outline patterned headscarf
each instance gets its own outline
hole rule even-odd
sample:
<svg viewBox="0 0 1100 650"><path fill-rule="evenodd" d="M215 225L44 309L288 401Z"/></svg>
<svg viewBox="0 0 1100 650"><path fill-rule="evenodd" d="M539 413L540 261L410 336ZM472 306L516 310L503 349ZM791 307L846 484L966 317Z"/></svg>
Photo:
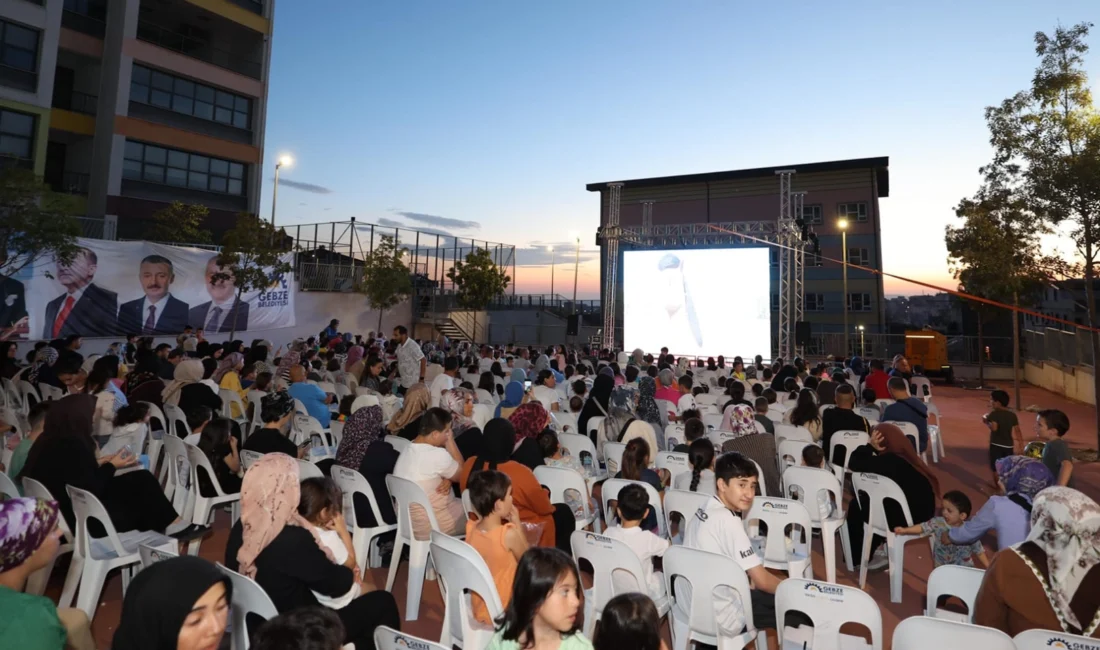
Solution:
<svg viewBox="0 0 1100 650"><path fill-rule="evenodd" d="M387 425L389 431L395 433L417 418L429 408L431 400L429 388L424 383L417 383L408 389L405 395L402 408L395 413Z"/></svg>
<svg viewBox="0 0 1100 650"><path fill-rule="evenodd" d="M1087 631L1069 605L1089 571L1100 562L1100 505L1079 491L1065 487L1049 487L1035 497L1031 517L1031 530L1027 541L1035 544L1046 554L1049 586L1044 584L1046 594L1065 631L1067 622L1087 637L1096 631L1098 618L1083 623L1093 623Z"/></svg>
<svg viewBox="0 0 1100 650"><path fill-rule="evenodd" d="M469 429L477 426L473 419L465 415L465 406L468 400L476 404L476 397L473 391L461 388L455 388L442 391L440 398L440 406L450 412L452 416L452 431L456 437L460 435Z"/></svg>
<svg viewBox="0 0 1100 650"><path fill-rule="evenodd" d="M613 389L609 402L610 408L617 408L629 411L633 416L635 409L635 397L636 391L631 388L623 386L618 386Z"/></svg>
<svg viewBox="0 0 1100 650"><path fill-rule="evenodd" d="M1023 456L1010 456L996 460L996 473L1005 487L1006 495L1020 494L1030 500L1034 499L1036 494L1055 483L1054 477L1044 463L1040 460Z"/></svg>
<svg viewBox="0 0 1100 650"><path fill-rule="evenodd" d="M43 543L56 526L59 514L58 502L31 498L11 498L0 503L0 574L23 564Z"/></svg>
<svg viewBox="0 0 1100 650"><path fill-rule="evenodd" d="M344 426L342 438L336 453L336 463L342 466L358 470L363 459L371 445L382 438L383 434L382 417L382 410L379 404L355 410Z"/></svg>
<svg viewBox="0 0 1100 650"><path fill-rule="evenodd" d="M291 343L290 348L282 357L278 366L277 371L278 376L284 379L288 379L292 367L301 363L301 354L307 345L303 339L298 338Z"/></svg>
<svg viewBox="0 0 1100 650"><path fill-rule="evenodd" d="M29 369L27 373L27 380L33 384L37 383L39 373L43 367L52 366L57 360L59 355L57 350L49 346L45 346L36 353L33 364Z"/></svg>
<svg viewBox="0 0 1100 650"><path fill-rule="evenodd" d="M168 384L162 392L162 397L165 404L178 405L182 388L187 385L202 381L205 373L203 362L197 359L189 359L181 362L175 367L173 381Z"/></svg>
<svg viewBox="0 0 1100 650"><path fill-rule="evenodd" d="M228 355L221 360L217 369L212 377L213 381L220 384L223 377L231 371L235 371L238 365L244 364L244 357L240 352L235 352Z"/></svg>
<svg viewBox="0 0 1100 650"><path fill-rule="evenodd" d="M517 438L517 443L526 438L536 438L549 424L551 417L539 401L532 401L517 407L508 419L513 425Z"/></svg>
<svg viewBox="0 0 1100 650"><path fill-rule="evenodd" d="M638 391L639 397L637 405L634 411L639 419L652 424L661 424L661 419L660 410L655 400L656 388L656 381L647 375L638 379Z"/></svg>
<svg viewBox="0 0 1100 650"><path fill-rule="evenodd" d="M309 523L297 511L300 495L300 482L298 462L289 456L279 453L270 453L264 455L251 466L245 475L240 494L242 533L242 544L237 554L240 572L254 580L257 570L254 562L262 552L279 534L286 525L300 526L311 532L320 548L333 560L332 552L327 548Z"/></svg>
<svg viewBox="0 0 1100 650"><path fill-rule="evenodd" d="M733 433L739 436L751 435L756 433L754 412L753 408L743 404L731 404L725 408L720 430Z"/></svg>
<svg viewBox="0 0 1100 650"><path fill-rule="evenodd" d="M364 351L363 347L359 345L355 345L349 349L345 366L345 370L350 372L353 366L362 359L364 355Z"/></svg>

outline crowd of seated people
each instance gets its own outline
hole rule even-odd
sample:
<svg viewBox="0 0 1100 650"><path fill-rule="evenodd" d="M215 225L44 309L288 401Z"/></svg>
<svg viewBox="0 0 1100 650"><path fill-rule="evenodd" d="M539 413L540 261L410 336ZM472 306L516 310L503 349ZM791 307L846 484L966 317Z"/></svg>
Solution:
<svg viewBox="0 0 1100 650"><path fill-rule="evenodd" d="M1037 628L1096 637L1100 587L1100 506L1072 488L1074 460L1063 440L1070 422L1062 411L1041 410L1033 426L1042 446L1027 456L1019 423L1004 394L995 390L984 422L990 433L990 463L997 492L980 504L941 486L939 472L920 457L929 440L926 398L911 394L909 362L855 359L818 363L717 358L696 363L670 355L585 348L445 345L416 342L399 326L390 339L341 333L336 321L318 337L294 340L274 353L269 341L213 343L186 336L165 348L134 336L109 355L83 357L79 338L34 346L24 367L10 354L0 373L63 390L63 398L33 405L24 436L8 436L12 480L34 479L49 489L54 501L15 497L0 503L0 608L20 615L0 619L0 646L95 648L85 615L22 591L29 575L46 565L58 548L57 520L76 526L67 486L88 490L103 502L117 531L157 531L184 541L210 536L209 528L183 520L153 472L159 463L141 447L165 435L185 436L208 460L214 476L198 471L198 494L238 494L241 518L231 527L221 564L254 580L272 599L279 617L248 623L253 648L372 648L377 627L401 628L394 596L376 587L351 541L353 528L395 524L398 518L385 478L405 478L423 489L439 532L462 536L485 561L504 607L504 616L492 621L481 598L473 597L473 616L496 629L488 648L551 647L571 648L663 647L654 600L691 598L680 584L669 595L657 564L673 543L726 556L745 572L751 584L753 626L775 630L775 592L785 577L765 568L744 521L758 493L781 494L775 435L780 423L803 428L809 437L796 464L828 470L835 464L892 480L905 495L912 521L888 504L884 516L895 533L930 537L935 563L987 568L972 619L1010 634ZM127 592L111 648L213 648L227 635L234 586L225 573L207 561L186 556L158 562L138 573ZM618 596L607 603L591 640L581 632L582 582L570 553L576 522L587 511L612 524L604 533L637 555L644 572L640 586L616 577ZM859 534L869 515L868 494L850 494L828 512L844 511L850 520L852 557L874 571L889 564L882 537ZM316 466L325 478L303 478L299 459L311 459L312 442L297 434L299 415L340 431L339 442ZM677 520L678 535L661 536L656 508L669 490L700 494L707 505ZM589 481L589 493L552 500L534 472L543 465L575 471ZM738 635L749 623L736 595L723 591L714 595L716 621L722 635ZM331 472L337 466L359 471L373 492L374 505L358 493L346 503ZM867 443L845 455L830 444L838 431L866 433ZM675 475L654 465L664 451L685 452L689 468ZM632 480L601 513L600 484L608 477ZM596 456L574 458L561 435L588 435ZM431 526L426 513L412 506L413 538L427 541ZM600 474L610 443L624 445L613 471ZM157 413L174 405L187 417L186 431ZM918 431L915 444L897 423L911 423ZM244 410L223 401L224 390L237 395ZM246 470L242 451L261 455ZM462 492L468 491L471 519L463 509Z"/></svg>

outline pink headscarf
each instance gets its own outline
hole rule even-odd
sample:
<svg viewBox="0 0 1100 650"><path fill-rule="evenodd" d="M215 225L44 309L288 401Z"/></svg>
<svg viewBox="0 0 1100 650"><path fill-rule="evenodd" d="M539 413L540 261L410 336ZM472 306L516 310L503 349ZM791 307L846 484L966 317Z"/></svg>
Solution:
<svg viewBox="0 0 1100 650"><path fill-rule="evenodd" d="M242 533L242 543L237 555L240 573L252 578L256 577L255 561L265 548L276 538L286 525L300 526L310 531L319 546L330 560L334 561L332 553L322 542L314 529L297 511L300 495L298 461L282 453L268 453L253 464L245 474L240 494Z"/></svg>
<svg viewBox="0 0 1100 650"><path fill-rule="evenodd" d="M351 347L348 351L345 367L345 371L352 372L352 367L364 357L364 350L362 346L356 345Z"/></svg>

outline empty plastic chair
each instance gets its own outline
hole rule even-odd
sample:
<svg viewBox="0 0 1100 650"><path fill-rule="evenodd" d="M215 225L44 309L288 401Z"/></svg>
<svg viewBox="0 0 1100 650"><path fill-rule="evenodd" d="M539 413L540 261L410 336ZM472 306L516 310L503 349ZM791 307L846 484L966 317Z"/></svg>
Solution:
<svg viewBox="0 0 1100 650"><path fill-rule="evenodd" d="M925 650L930 647L939 650L1018 650L1013 639L1000 630L991 628L924 616L914 616L902 620L895 629L892 638L892 649L897 650Z"/></svg>
<svg viewBox="0 0 1100 650"><path fill-rule="evenodd" d="M158 548L145 544L139 544L138 549L140 560L141 568L145 569L154 564L161 561L179 556L178 552L174 552L163 548Z"/></svg>
<svg viewBox="0 0 1100 650"><path fill-rule="evenodd" d="M1094 638L1045 630L1033 629L1022 632L1014 637L1014 643L1017 650L1049 650L1053 649L1100 650L1100 642Z"/></svg>
<svg viewBox="0 0 1100 650"><path fill-rule="evenodd" d="M50 563L28 578L25 592L35 595L43 595L57 558L74 550L74 537L64 517L60 515L57 520L57 525L61 529L63 541L53 559ZM80 576L81 568L75 559L70 564L62 592L58 602L58 607L69 607L72 603ZM24 496L50 501L56 500L48 488L40 482L30 478L22 478Z"/></svg>
<svg viewBox="0 0 1100 650"><path fill-rule="evenodd" d="M943 565L933 570L928 579L925 616L939 618L972 624L976 599L986 572L977 568L952 565ZM962 615L939 609L938 604L939 599L945 596L954 596L966 605L968 614Z"/></svg>
<svg viewBox="0 0 1100 650"><path fill-rule="evenodd" d="M432 507L425 492L417 483L388 474L386 478L386 485L396 505L397 521L396 534L386 586L386 591L392 591L404 547L409 545L409 560L406 611L406 620L414 620L418 619L423 582L427 578L430 558L430 540L416 540L413 533L411 506L416 503L424 510L433 531L441 531Z"/></svg>
<svg viewBox="0 0 1100 650"><path fill-rule="evenodd" d="M406 650L410 649L423 650L451 650L450 646L445 646L400 632L386 626L380 626L375 629L374 638L375 645L377 650Z"/></svg>
<svg viewBox="0 0 1100 650"><path fill-rule="evenodd" d="M838 650L843 647L850 647L840 637L852 638L838 632L843 623L857 623L867 628L871 634L871 650L881 650L883 646L882 615L879 606L871 596L857 588L819 581L790 578L781 582L775 594L776 621L784 621L787 612L793 610L801 612L810 618L813 624L812 637L805 638L807 631L805 626L793 630L780 625L778 631L780 648L795 644L799 647L811 647L815 650ZM804 636L796 642L790 636Z"/></svg>
<svg viewBox="0 0 1100 650"><path fill-rule="evenodd" d="M431 534L430 549L432 560L441 579L440 583L444 598L445 610L440 643L447 647L455 645L473 650L486 647L494 634L494 628L475 619L468 591L481 597L492 621L502 615L504 610L491 573L482 557L475 549L464 542L433 530Z"/></svg>

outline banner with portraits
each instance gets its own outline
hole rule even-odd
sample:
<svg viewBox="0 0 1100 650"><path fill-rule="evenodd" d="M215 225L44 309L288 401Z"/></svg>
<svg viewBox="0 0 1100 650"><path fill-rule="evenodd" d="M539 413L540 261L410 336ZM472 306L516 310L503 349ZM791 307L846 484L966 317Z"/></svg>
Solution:
<svg viewBox="0 0 1100 650"><path fill-rule="evenodd" d="M270 285L263 290L246 293L237 299L237 288L232 280L210 281L219 270L215 251L148 243L79 239L80 250L69 265L58 264L54 259L43 259L0 282L0 326L9 339L49 340L74 335L89 337L119 337L129 334L145 336L177 336L187 325L211 334L294 327L295 323L295 290L289 274L272 274ZM292 254L288 253L283 261L292 262Z"/></svg>

